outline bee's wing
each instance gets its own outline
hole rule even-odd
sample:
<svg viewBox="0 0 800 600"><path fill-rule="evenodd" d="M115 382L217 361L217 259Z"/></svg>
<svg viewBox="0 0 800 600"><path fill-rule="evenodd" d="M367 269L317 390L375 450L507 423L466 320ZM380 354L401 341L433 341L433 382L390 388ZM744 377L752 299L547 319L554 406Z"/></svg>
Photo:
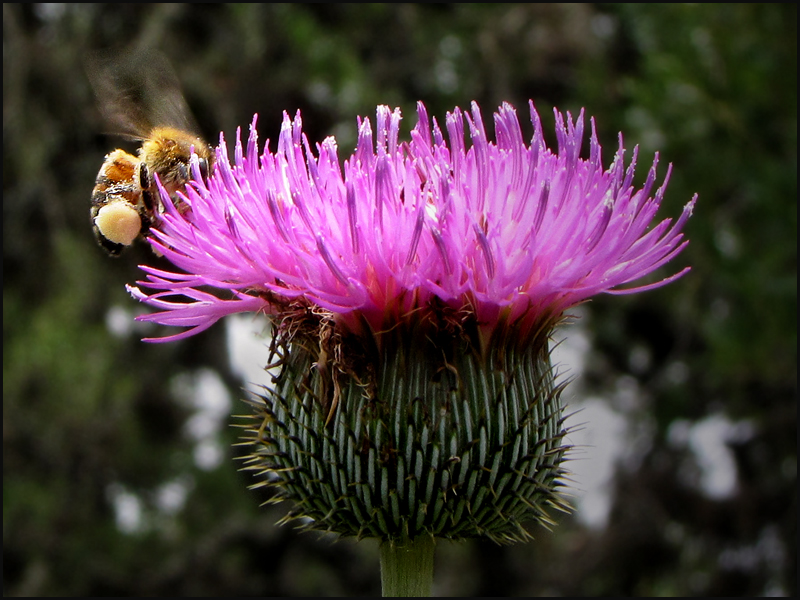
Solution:
<svg viewBox="0 0 800 600"><path fill-rule="evenodd" d="M101 111L109 127L113 128L112 133L121 134L143 140L155 126L170 126L195 133L197 128L182 94L178 79L169 62L163 54L152 50L118 52L104 51L91 54L84 60L86 72L98 99Z"/></svg>

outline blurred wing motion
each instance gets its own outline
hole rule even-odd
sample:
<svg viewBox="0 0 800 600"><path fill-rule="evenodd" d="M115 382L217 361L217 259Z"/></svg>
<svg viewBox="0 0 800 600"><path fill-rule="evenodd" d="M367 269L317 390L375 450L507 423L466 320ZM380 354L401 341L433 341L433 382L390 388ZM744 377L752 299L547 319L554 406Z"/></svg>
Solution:
<svg viewBox="0 0 800 600"><path fill-rule="evenodd" d="M153 51L114 53L104 51L91 54L84 62L87 75L97 97L101 112L107 125L112 128L111 133L141 139L157 126L168 126L195 133L198 129L185 100L176 74L166 57L161 53Z"/></svg>
<svg viewBox="0 0 800 600"><path fill-rule="evenodd" d="M202 175L207 176L213 166L214 155L208 144L196 135L197 128L181 92L177 77L164 56L153 51L121 54L102 53L93 55L85 61L87 74L97 96L103 117L116 134L142 141L137 157L118 148L106 156L96 179L91 198L90 216L97 241L110 255L116 255L146 233L151 225L157 222L163 210L155 178L156 174L176 205L184 211L189 208L179 202L176 192L182 191L190 176L190 161L192 152L197 154Z"/></svg>

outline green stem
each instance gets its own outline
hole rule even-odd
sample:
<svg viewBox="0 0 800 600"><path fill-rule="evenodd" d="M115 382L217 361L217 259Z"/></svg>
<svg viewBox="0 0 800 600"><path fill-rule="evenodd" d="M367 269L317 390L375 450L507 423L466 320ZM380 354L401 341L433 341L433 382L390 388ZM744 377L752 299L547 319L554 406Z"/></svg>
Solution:
<svg viewBox="0 0 800 600"><path fill-rule="evenodd" d="M434 539L427 535L421 535L412 540L406 540L402 542L385 541L381 543L380 552L382 591L383 597L429 597L431 592L435 544Z"/></svg>

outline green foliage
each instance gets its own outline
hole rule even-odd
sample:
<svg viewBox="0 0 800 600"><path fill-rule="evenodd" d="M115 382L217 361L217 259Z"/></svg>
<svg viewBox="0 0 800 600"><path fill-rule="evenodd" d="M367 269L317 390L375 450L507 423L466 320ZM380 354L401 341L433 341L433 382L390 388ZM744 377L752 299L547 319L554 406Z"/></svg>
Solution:
<svg viewBox="0 0 800 600"><path fill-rule="evenodd" d="M311 143L335 133L343 155L355 142L355 115L372 116L377 102L401 107L409 122L418 99L441 121L445 111L476 99L485 112L508 100L524 115L530 97L544 116L552 106L595 115L607 160L616 146L616 131L641 146L639 177L656 149L661 155L660 173L675 163L663 213L673 215L697 191L701 197L685 232L692 243L674 266L692 265L692 273L667 288L636 296L599 298L587 306L593 345L581 382L586 393L611 398L620 381L634 381L646 398L626 415L651 432L640 454L616 472L614 505L606 527L595 532L566 517L552 533L540 532L534 542L509 549L475 543L440 547L433 591L469 595L796 595L797 133L796 5L771 4L713 5L108 5L4 4L3 266L4 586L5 595L275 595L376 594L379 588L375 546L327 542L272 525L284 512L256 506L267 498L245 489L249 481L229 458L208 471L197 466L186 424L195 409L176 399L170 384L180 375L213 368L237 399L241 382L229 372L222 325L184 343L158 346L139 343L146 330L115 331L107 325L115 310L137 311L122 287L140 277L136 264L149 257L142 246L112 262L94 245L88 219L89 195L104 154L123 142L106 138L81 63L88 50L113 47L159 48L174 65L201 126L213 142L219 130L229 139L258 112L264 137L277 138L281 112L300 109ZM727 443L738 472L736 493L722 501L709 498L691 481L697 466L690 452L669 441L676 423L695 421L721 414L752 432ZM117 524L119 498L135 499L141 512L140 527L128 532ZM160 489L182 481L186 501L172 513L159 503ZM224 427L215 437L226 449L237 437ZM636 347L650 359L637 367L631 357Z"/></svg>

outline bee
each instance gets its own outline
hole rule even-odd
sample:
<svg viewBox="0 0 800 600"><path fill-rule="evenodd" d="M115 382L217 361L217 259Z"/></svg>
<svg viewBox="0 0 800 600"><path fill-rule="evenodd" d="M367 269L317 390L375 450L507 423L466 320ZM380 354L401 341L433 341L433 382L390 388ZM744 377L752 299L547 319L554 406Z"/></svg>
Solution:
<svg viewBox="0 0 800 600"><path fill-rule="evenodd" d="M164 209L155 176L181 211L189 209L180 203L175 192L182 191L191 177L190 162L192 151L197 155L202 176L207 177L213 167L214 155L210 146L198 135L174 72L165 58L160 53L140 53L112 57L94 56L87 61L86 69L105 118L119 135L142 142L136 155L118 148L107 154L96 178L91 197L90 216L94 233L99 244L112 256L118 256L123 249L146 235L150 227L157 224Z"/></svg>

